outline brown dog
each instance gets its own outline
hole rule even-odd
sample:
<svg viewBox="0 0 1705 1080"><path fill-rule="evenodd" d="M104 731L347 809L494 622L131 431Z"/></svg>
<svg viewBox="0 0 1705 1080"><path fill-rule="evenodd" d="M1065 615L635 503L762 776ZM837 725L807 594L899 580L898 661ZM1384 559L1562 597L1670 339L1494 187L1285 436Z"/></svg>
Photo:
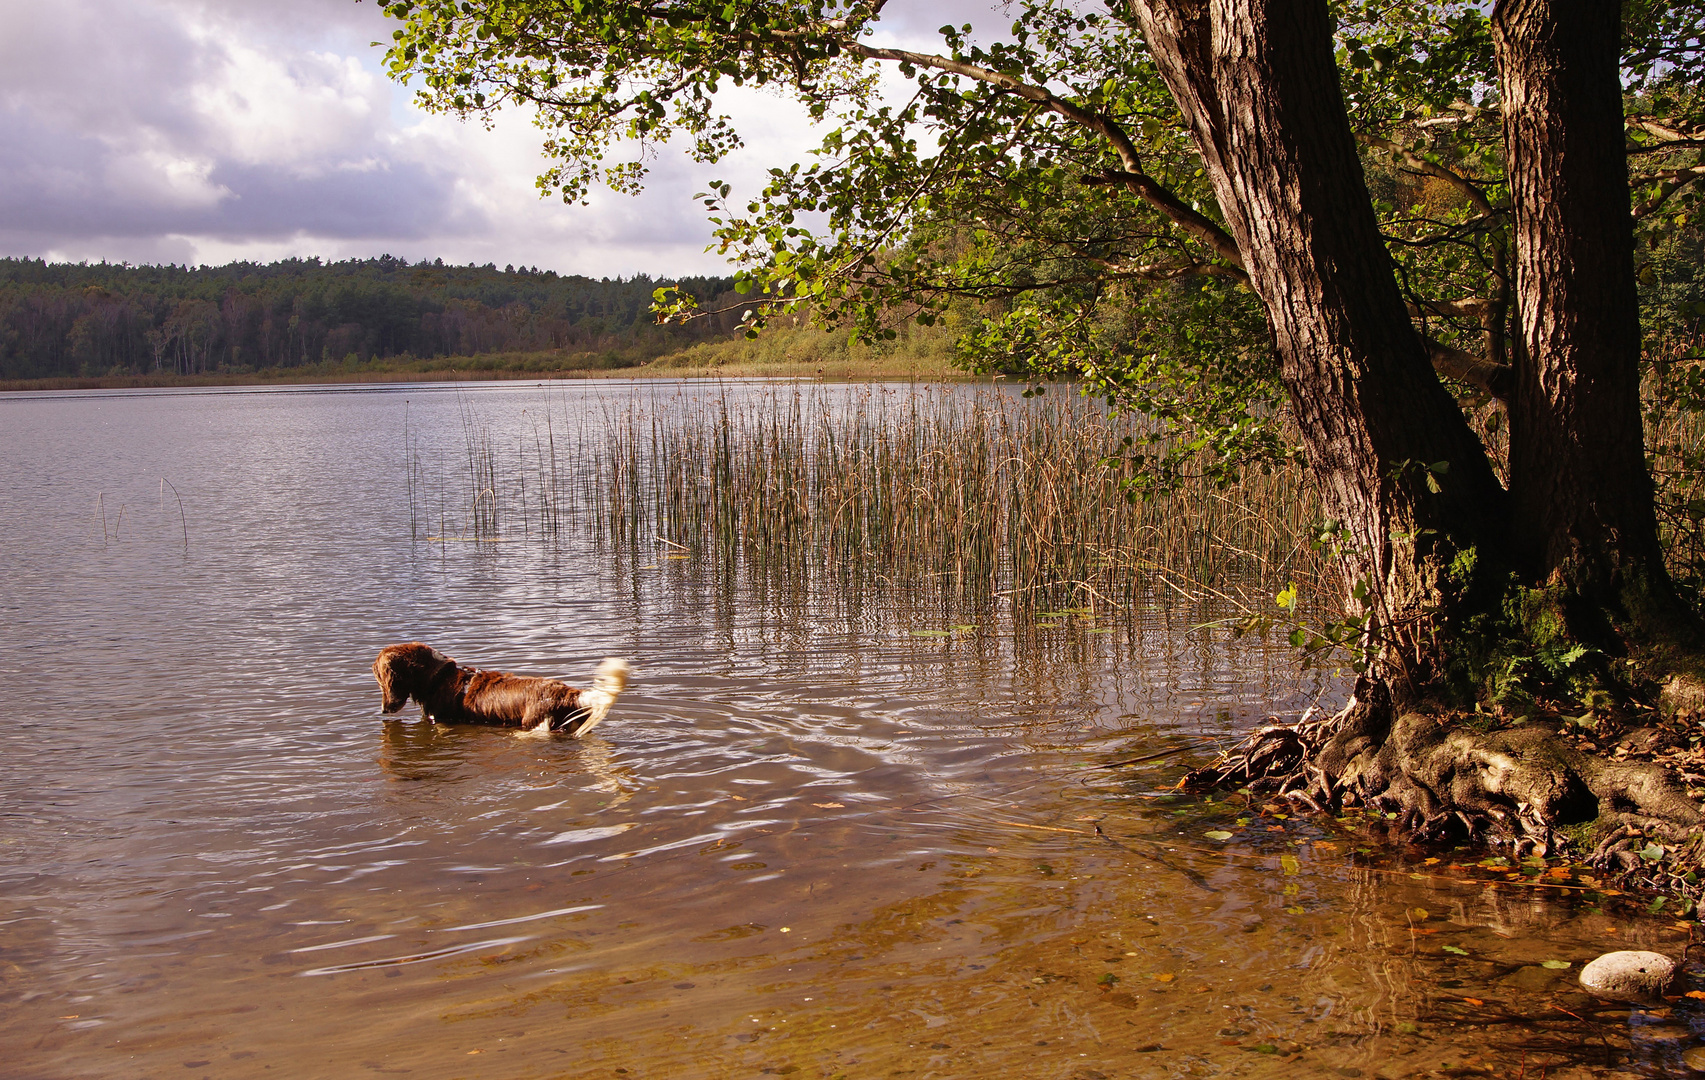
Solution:
<svg viewBox="0 0 1705 1080"><path fill-rule="evenodd" d="M379 654L372 668L383 694L382 710L386 713L399 712L411 697L421 706L423 717L438 722L512 726L539 732L559 731L580 738L602 721L626 684L630 669L627 661L612 657L600 663L591 689L581 690L552 679L519 676L459 666L453 659L419 642L387 646Z"/></svg>

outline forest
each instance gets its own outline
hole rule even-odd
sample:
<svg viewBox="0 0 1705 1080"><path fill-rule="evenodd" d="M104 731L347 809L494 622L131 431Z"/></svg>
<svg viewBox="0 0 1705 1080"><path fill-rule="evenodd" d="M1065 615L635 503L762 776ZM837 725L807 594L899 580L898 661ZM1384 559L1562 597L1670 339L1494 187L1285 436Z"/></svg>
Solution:
<svg viewBox="0 0 1705 1080"><path fill-rule="evenodd" d="M711 310L727 306L732 278L592 278L523 266L448 266L441 260L414 262L386 255L373 259L326 262L313 258L209 267L60 264L27 258L0 258L0 379L286 370L317 364L407 356L423 358L548 351L609 355L610 367L728 334L730 319L712 316L683 325L659 326L651 312L654 291L665 283L693 296Z"/></svg>

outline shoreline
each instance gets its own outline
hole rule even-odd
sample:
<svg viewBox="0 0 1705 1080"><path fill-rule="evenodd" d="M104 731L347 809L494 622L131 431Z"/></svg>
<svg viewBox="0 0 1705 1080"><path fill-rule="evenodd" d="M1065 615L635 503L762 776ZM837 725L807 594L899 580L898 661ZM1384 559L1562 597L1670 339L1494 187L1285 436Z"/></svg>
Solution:
<svg viewBox="0 0 1705 1080"><path fill-rule="evenodd" d="M897 358L870 360L826 360L819 364L747 362L716 364L671 364L668 357L632 367L568 367L545 370L530 370L511 367L454 367L407 370L379 367L364 370L314 371L275 369L256 372L217 372L189 375L159 373L144 375L62 376L33 379L0 380L0 394L77 390L176 389L241 386L342 385L383 383L532 381L553 380L739 378L791 378L839 382L899 381L971 382L989 379L941 363Z"/></svg>

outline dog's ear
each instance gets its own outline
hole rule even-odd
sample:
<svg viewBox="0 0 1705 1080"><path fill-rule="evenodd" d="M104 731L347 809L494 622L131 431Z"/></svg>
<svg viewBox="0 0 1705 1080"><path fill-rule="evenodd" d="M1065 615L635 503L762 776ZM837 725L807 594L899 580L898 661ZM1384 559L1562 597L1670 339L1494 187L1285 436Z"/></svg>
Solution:
<svg viewBox="0 0 1705 1080"><path fill-rule="evenodd" d="M373 672L382 692L382 712L389 714L398 712L406 705L409 695L407 688L398 686L398 673L396 669L397 654L396 647L388 647L380 652L373 666Z"/></svg>

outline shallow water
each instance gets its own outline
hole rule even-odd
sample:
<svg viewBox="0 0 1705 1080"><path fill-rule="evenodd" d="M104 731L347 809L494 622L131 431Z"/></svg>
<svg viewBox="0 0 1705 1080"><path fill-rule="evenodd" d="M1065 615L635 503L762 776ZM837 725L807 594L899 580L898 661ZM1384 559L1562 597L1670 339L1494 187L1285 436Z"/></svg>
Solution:
<svg viewBox="0 0 1705 1080"><path fill-rule="evenodd" d="M588 423L660 394L718 390L601 384L20 395L0 400L0 676L7 688L0 747L0 1075L13 1076L830 1077L1098 1077L1682 1074L1705 1039L1694 1000L1644 1010L1596 1005L1573 988L1580 964L1612 946L1679 951L1688 934L1671 919L1632 911L1569 871L1476 864L1484 853L1401 850L1363 822L1300 821L1276 805L1182 800L1169 787L1202 744L1342 692L1296 670L1286 649L1197 627L1222 613L1155 598L1140 611L1020 623L995 615L952 637L912 635L943 623L942 611L864 608L718 578L690 559L634 559L575 534L494 544L428 542L409 514L405 433L448 475L472 413L503 438L527 438L543 407ZM424 639L466 663L582 680L605 655L629 656L637 676L609 722L584 743L382 718L369 664L382 644Z"/></svg>

